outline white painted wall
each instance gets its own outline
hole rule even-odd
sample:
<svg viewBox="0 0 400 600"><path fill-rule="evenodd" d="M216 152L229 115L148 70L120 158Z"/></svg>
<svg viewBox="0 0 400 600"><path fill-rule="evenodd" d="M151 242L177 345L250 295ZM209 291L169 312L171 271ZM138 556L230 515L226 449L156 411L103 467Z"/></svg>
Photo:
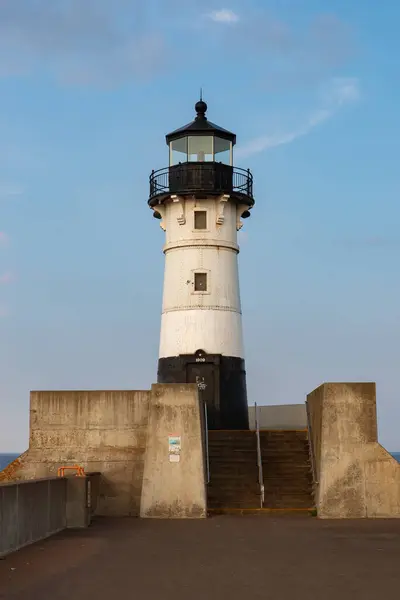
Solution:
<svg viewBox="0 0 400 600"><path fill-rule="evenodd" d="M162 319L160 343L160 358L193 353L200 348L210 354L218 354L243 358L244 354L243 349L241 314L226 311L206 310L183 310L163 314Z"/></svg>
<svg viewBox="0 0 400 600"><path fill-rule="evenodd" d="M176 198L171 198L162 206L156 208L162 216L161 227L166 231L164 285L159 358L195 353L199 348L209 353L223 354L227 356L244 357L237 255L239 251L237 243L237 230L241 227L240 216L247 207L237 205L227 197L216 198L212 197L199 200ZM207 230L198 230L194 229L194 214L196 209L207 210ZM194 272L207 272L207 292L198 292L194 290Z"/></svg>
<svg viewBox="0 0 400 600"><path fill-rule="evenodd" d="M224 309L241 313L238 274L237 253L230 249L200 246L196 247L177 248L166 253L165 262L163 305L163 313L176 309L211 308ZM194 275L196 271L207 272L207 292L194 292Z"/></svg>

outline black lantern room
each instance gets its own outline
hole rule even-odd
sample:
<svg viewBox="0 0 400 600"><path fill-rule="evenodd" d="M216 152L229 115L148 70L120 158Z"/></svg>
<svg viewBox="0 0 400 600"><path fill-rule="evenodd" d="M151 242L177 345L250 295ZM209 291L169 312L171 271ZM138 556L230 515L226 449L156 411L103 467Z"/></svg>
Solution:
<svg viewBox="0 0 400 600"><path fill-rule="evenodd" d="M254 203L253 194L253 180L250 170L241 169L233 166L233 149L236 143L236 135L208 120L206 116L207 105L202 99L195 104L196 117L192 122L168 134L165 139L169 149L169 167L157 171L153 171L150 177L150 192L149 205L152 207L163 202L170 194L189 195L200 198L205 194L210 195L228 194L242 203L252 207Z"/></svg>

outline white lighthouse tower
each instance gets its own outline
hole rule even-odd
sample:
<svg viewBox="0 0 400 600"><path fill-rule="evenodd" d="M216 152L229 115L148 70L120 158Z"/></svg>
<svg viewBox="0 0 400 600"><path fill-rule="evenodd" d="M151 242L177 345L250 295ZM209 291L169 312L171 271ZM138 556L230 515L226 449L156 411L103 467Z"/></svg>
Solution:
<svg viewBox="0 0 400 600"><path fill-rule="evenodd" d="M195 106L197 115L194 121L166 136L169 152L169 167L153 172L150 177L150 195L149 204L166 235L164 249L165 269L158 370L158 383L197 383L207 405L209 429L248 429L248 415L240 295L239 289L237 232L242 226L242 219L251 216L249 211L254 205L252 176L250 172L233 166L233 148L237 140L234 134L210 122L206 117L207 105L201 99Z"/></svg>

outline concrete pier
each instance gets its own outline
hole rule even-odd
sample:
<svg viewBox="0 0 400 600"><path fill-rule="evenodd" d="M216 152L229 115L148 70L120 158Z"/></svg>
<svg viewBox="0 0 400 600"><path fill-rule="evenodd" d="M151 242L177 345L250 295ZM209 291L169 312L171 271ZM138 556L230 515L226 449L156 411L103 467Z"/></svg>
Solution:
<svg viewBox="0 0 400 600"><path fill-rule="evenodd" d="M188 596L191 600L252 599L307 600L320 598L324 600L378 600L398 600L400 584L400 520L323 521L311 518L218 517L205 520L103 519L96 522L89 529L76 532L69 531L24 549L0 562L0 598L18 600L86 600L90 598L101 600L132 598L173 600Z"/></svg>

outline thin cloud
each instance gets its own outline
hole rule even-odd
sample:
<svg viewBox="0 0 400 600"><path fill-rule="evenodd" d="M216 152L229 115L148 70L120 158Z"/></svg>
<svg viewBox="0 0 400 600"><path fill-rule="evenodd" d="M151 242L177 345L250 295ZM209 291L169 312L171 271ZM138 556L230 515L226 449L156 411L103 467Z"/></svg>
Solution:
<svg viewBox="0 0 400 600"><path fill-rule="evenodd" d="M365 237L359 237L340 239L334 241L335 245L338 245L346 249L357 249L361 248L380 249L395 247L399 246L400 242L400 238L396 238L378 234Z"/></svg>
<svg viewBox="0 0 400 600"><path fill-rule="evenodd" d="M306 135L315 128L333 117L342 108L359 100L360 96L359 81L355 78L333 78L322 94L322 98L324 106L313 111L304 122L294 129L290 131L266 135L256 138L238 148L236 155L239 157L244 158L275 147L291 143L297 139Z"/></svg>
<svg viewBox="0 0 400 600"><path fill-rule="evenodd" d="M310 19L295 24L290 20L283 20L267 11L253 12L249 10L238 26L242 45L229 47L230 54L235 53L238 58L242 56L244 46L247 52L251 52L253 64L258 61L259 87L270 92L279 92L297 89L307 89L312 85L319 84L345 64L355 50L355 37L351 27L334 15L319 14Z"/></svg>
<svg viewBox="0 0 400 600"><path fill-rule="evenodd" d="M3 231L0 231L0 245L5 245L7 244L9 240L9 236Z"/></svg>
<svg viewBox="0 0 400 600"><path fill-rule="evenodd" d="M0 199L4 199L19 196L23 194L24 192L24 188L18 185L16 185L0 184Z"/></svg>
<svg viewBox="0 0 400 600"><path fill-rule="evenodd" d="M143 3L139 1L115 0L111 3L107 0L42 0L31 2L15 0L0 3L0 76L23 75L41 69L64 83L106 85L136 78L146 78L163 69L166 50L162 28L157 26L149 18L144 24L141 15ZM136 27L141 19L143 27Z"/></svg>
<svg viewBox="0 0 400 600"><path fill-rule="evenodd" d="M13 273L11 272L7 272L0 276L0 284L2 285L6 285L12 283L15 279L15 277Z"/></svg>
<svg viewBox="0 0 400 600"><path fill-rule="evenodd" d="M208 14L209 18L215 22L219 23L228 24L233 24L239 22L239 15L233 11L229 9L218 9L220 10L215 10Z"/></svg>

